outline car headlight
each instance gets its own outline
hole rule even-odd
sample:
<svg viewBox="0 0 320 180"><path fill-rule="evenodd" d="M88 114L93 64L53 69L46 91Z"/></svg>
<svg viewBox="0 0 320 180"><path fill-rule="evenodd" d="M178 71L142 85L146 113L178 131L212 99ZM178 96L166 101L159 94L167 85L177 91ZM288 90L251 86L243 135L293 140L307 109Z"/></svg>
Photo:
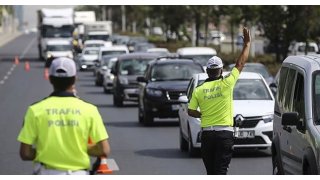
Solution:
<svg viewBox="0 0 320 180"><path fill-rule="evenodd" d="M161 90L151 89L146 89L146 93L151 96L155 96L158 97L162 96L162 91Z"/></svg>
<svg viewBox="0 0 320 180"><path fill-rule="evenodd" d="M47 59L49 59L53 57L54 56L50 53L47 53Z"/></svg>
<svg viewBox="0 0 320 180"><path fill-rule="evenodd" d="M267 116L263 116L262 118L265 123L268 123L273 121L273 115L265 115Z"/></svg>
<svg viewBox="0 0 320 180"><path fill-rule="evenodd" d="M124 84L124 85L128 84L128 79L125 77L119 77L119 80L120 84Z"/></svg>

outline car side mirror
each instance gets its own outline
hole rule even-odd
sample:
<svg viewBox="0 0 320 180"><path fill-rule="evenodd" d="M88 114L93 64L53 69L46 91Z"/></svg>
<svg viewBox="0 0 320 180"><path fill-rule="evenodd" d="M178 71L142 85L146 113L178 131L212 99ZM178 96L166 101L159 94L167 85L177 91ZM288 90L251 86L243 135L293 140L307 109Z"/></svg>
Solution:
<svg viewBox="0 0 320 180"><path fill-rule="evenodd" d="M281 122L283 126L294 126L298 125L299 119L299 113L297 112L290 112L282 114L282 120Z"/></svg>
<svg viewBox="0 0 320 180"><path fill-rule="evenodd" d="M188 97L185 95L183 95L179 97L178 100L180 103L188 103Z"/></svg>
<svg viewBox="0 0 320 180"><path fill-rule="evenodd" d="M146 83L147 81L147 80L144 76L140 76L135 79L139 82L143 82Z"/></svg>
<svg viewBox="0 0 320 180"><path fill-rule="evenodd" d="M277 88L277 87L276 83L272 83L268 86L271 88Z"/></svg>

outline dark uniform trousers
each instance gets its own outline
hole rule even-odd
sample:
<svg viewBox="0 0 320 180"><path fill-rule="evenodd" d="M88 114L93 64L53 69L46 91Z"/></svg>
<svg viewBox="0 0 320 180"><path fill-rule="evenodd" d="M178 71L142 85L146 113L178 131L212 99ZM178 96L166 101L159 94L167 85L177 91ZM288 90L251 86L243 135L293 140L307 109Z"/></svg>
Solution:
<svg viewBox="0 0 320 180"><path fill-rule="evenodd" d="M234 141L233 132L229 131L217 131L212 130L208 131L202 131L201 140L201 155L208 175L226 175L228 170L230 161L231 161L233 150Z"/></svg>

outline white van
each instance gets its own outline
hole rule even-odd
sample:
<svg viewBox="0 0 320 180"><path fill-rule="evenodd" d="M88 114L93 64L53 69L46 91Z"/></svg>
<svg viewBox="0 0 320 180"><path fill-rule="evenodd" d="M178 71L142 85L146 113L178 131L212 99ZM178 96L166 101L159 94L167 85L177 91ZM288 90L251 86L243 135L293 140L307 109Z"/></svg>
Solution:
<svg viewBox="0 0 320 180"><path fill-rule="evenodd" d="M51 39L47 41L47 45L45 50L46 52L46 57L45 55L46 61L48 58L67 57L74 59L73 58L72 45L70 40L62 39Z"/></svg>
<svg viewBox="0 0 320 180"><path fill-rule="evenodd" d="M183 48L179 48L176 52L179 57L186 58L191 58L195 60L195 61L199 63L206 69L205 67L208 60L213 56L217 54L216 50L212 48L208 47L185 47Z"/></svg>
<svg viewBox="0 0 320 180"><path fill-rule="evenodd" d="M299 56L288 56L283 62L280 71L278 87L275 100L272 147L272 156L273 174L320 174L320 104L320 55L303 55Z"/></svg>

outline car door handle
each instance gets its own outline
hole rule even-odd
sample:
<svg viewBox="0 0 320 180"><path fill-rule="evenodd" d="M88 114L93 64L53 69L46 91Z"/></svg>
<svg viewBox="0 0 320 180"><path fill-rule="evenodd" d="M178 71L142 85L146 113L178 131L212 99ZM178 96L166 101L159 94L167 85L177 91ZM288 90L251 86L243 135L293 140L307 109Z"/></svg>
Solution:
<svg viewBox="0 0 320 180"><path fill-rule="evenodd" d="M291 133L292 132L292 128L287 126L284 126L283 129L288 132Z"/></svg>

